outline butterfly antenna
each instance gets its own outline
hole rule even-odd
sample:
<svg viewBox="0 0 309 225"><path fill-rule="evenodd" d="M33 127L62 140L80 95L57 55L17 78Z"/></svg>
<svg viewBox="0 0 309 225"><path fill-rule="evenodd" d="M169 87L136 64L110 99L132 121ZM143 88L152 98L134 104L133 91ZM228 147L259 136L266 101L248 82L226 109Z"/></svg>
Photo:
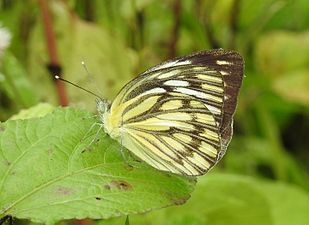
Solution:
<svg viewBox="0 0 309 225"><path fill-rule="evenodd" d="M101 95L101 93L97 86L97 84L96 86L92 75L89 71L87 66L84 60L82 61L81 62L81 63L88 77L88 79L92 85L97 90L95 91Z"/></svg>
<svg viewBox="0 0 309 225"><path fill-rule="evenodd" d="M97 97L101 100L103 100L100 96L96 94L91 91L84 88L72 82L62 78L60 76L56 75L53 77L57 80L59 80L70 84L84 91Z"/></svg>

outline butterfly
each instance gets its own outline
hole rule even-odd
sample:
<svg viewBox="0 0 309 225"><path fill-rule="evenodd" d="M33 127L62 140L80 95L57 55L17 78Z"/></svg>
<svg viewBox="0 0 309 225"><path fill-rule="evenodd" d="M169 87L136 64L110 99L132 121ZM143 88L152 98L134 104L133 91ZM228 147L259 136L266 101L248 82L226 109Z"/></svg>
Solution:
<svg viewBox="0 0 309 225"><path fill-rule="evenodd" d="M101 123L99 131L103 127L106 133L135 155L156 169L182 175L197 176L205 174L222 158L232 137L233 116L236 109L237 100L243 77L243 59L238 52L220 49L204 51L166 61L149 69L125 85L111 104L94 93L56 75L55 78L69 83L97 97L97 109Z"/></svg>
<svg viewBox="0 0 309 225"><path fill-rule="evenodd" d="M225 153L232 136L233 116L236 108L237 98L243 78L243 59L237 52L220 49L201 52L167 61L149 69L125 85L110 105L106 100L97 100L97 108L102 125L105 131L111 138L115 139L139 158L156 169L184 175L195 176L203 175L217 163Z"/></svg>

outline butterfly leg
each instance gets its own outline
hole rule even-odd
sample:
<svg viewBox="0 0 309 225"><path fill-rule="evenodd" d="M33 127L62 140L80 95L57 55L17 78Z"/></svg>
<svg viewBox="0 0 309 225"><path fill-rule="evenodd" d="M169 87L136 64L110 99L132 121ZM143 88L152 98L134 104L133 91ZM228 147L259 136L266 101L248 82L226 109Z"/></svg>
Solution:
<svg viewBox="0 0 309 225"><path fill-rule="evenodd" d="M100 124L100 126L95 135L91 142L88 144L90 145L96 140L99 135L100 132L104 126L103 124ZM106 134L102 136L103 137L105 137Z"/></svg>
<svg viewBox="0 0 309 225"><path fill-rule="evenodd" d="M100 132L104 126L103 124L99 123L94 123L87 132L84 136L81 141L85 140L90 132L90 131L94 129L95 126L99 126L98 130L96 132L94 137L89 144L86 145L88 146L86 146L84 151L83 152L91 146L96 139L97 141L97 137L98 137ZM102 136L103 138L106 134Z"/></svg>
<svg viewBox="0 0 309 225"><path fill-rule="evenodd" d="M93 123L86 133L81 140L82 143L87 137L88 137L89 133L93 130L95 126L97 126L101 127L103 125L101 123L95 122L97 123Z"/></svg>

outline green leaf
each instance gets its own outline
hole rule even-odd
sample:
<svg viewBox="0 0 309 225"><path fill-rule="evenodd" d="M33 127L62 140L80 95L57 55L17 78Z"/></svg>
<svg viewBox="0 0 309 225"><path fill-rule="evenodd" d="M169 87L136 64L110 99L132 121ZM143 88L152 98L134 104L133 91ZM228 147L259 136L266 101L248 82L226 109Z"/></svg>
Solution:
<svg viewBox="0 0 309 225"><path fill-rule="evenodd" d="M265 74L270 75L274 78L279 77L288 72L292 72L296 70L307 68L309 64L309 32L296 33L296 32L277 31L265 34L259 39L256 45L255 52L255 58L257 67L261 72Z"/></svg>
<svg viewBox="0 0 309 225"><path fill-rule="evenodd" d="M10 215L22 219L29 219L35 222L51 224L63 219L82 218L104 219L128 214L145 212L150 210L186 202L196 182L192 179L161 172L141 162L136 161L131 158L124 160L120 151L122 147L115 141L101 133L95 138L97 129L92 129L89 135L85 136L90 127L96 122L92 114L77 109L67 108L60 108L44 117L24 120L11 120L1 124L0 133L0 217ZM89 146L90 141L97 139L93 143Z"/></svg>
<svg viewBox="0 0 309 225"><path fill-rule="evenodd" d="M33 85L29 79L25 70L18 60L8 51L6 51L1 60L1 64L3 73L0 80L0 88L2 88L16 105L20 107L30 107L38 102L38 98Z"/></svg>
<svg viewBox="0 0 309 225"><path fill-rule="evenodd" d="M130 216L131 224L138 225L162 225L166 224L173 225L247 225L287 225L296 224L309 225L309 219L307 215L309 208L309 195L304 191L293 186L282 183L268 182L244 176L213 173L211 173L207 176L201 177L191 198L188 203L182 206L176 206L142 215L136 215ZM123 218L119 218L110 220L98 222L96 225L113 225L120 224Z"/></svg>
<svg viewBox="0 0 309 225"><path fill-rule="evenodd" d="M275 80L273 85L275 90L280 96L293 102L294 102L305 105L305 106L309 106L309 66L306 68L308 69L298 70L285 74L279 78Z"/></svg>
<svg viewBox="0 0 309 225"><path fill-rule="evenodd" d="M269 17L269 13L275 9L271 8L275 3L276 5L276 1L270 0L257 0L257 2L256 0L253 8L251 1L245 1L241 2L241 7L239 12L238 25L241 30L249 31L247 30L249 29L253 29L260 24L258 23L264 20L266 15Z"/></svg>
<svg viewBox="0 0 309 225"><path fill-rule="evenodd" d="M287 225L296 224L309 225L309 219L308 215L309 207L309 193L295 186L289 185L285 183L275 182L272 183L268 182L261 182L258 184L256 184L257 189L264 195L271 209L271 213L273 220L273 225Z"/></svg>
<svg viewBox="0 0 309 225"><path fill-rule="evenodd" d="M30 108L21 110L18 114L14 115L9 119L13 120L22 119L27 119L39 117L42 117L49 113L53 111L55 107L47 103L41 103L37 105Z"/></svg>
<svg viewBox="0 0 309 225"><path fill-rule="evenodd" d="M123 1L119 8L121 9L119 10L121 15L128 20L132 19L132 17L134 17L137 12L144 10L147 6L151 5L154 0L136 0L132 1Z"/></svg>
<svg viewBox="0 0 309 225"><path fill-rule="evenodd" d="M220 0L218 1L211 1L207 2L204 6L205 7L206 17L208 17L210 21L209 22L210 27L211 25L211 30L213 33L214 38L219 42L220 46L222 46L227 47L231 34L230 22L231 18L230 17L232 6L234 1L228 0Z"/></svg>
<svg viewBox="0 0 309 225"><path fill-rule="evenodd" d="M308 13L309 9L309 5L307 0L288 1L274 0L275 6L281 4L284 6L272 19L268 24L265 29L271 30L269 29L276 30L280 29L291 30L295 31L306 30L308 27L309 15ZM274 11L274 5L270 5L270 10ZM252 8L255 8L255 5L252 7L252 4L251 7ZM249 6L249 1L248 4Z"/></svg>

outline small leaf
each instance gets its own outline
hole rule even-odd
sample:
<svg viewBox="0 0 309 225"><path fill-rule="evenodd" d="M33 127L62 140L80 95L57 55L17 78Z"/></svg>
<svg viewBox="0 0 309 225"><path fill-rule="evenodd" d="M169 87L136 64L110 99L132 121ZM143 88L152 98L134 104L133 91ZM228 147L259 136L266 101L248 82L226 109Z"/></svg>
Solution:
<svg viewBox="0 0 309 225"><path fill-rule="evenodd" d="M265 34L260 38L256 45L255 53L255 57L257 68L259 68L262 73L269 75L273 77L279 77L288 72L292 72L300 69L307 68L309 63L308 54L309 56L309 32L297 33L288 32L280 31L276 31Z"/></svg>
<svg viewBox="0 0 309 225"><path fill-rule="evenodd" d="M38 98L33 85L29 79L25 70L20 63L15 57L15 56L8 51L6 51L2 60L2 66L3 74L0 80L0 87L5 91L12 101L16 104L21 107L30 107L38 102Z"/></svg>
<svg viewBox="0 0 309 225"><path fill-rule="evenodd" d="M121 147L118 143L102 133L95 137L96 129L90 130L90 136L84 137L93 123L97 122L91 114L77 109L65 108L60 108L42 118L36 118L24 120L11 120L1 124L0 135L0 217L11 215L20 219L29 219L35 222L51 224L63 219L81 218L104 219L134 213L139 213L166 206L184 203L189 197L195 183L192 179L161 172L143 163L130 159L124 160L120 153ZM94 138L99 139L89 146L89 144Z"/></svg>
<svg viewBox="0 0 309 225"><path fill-rule="evenodd" d="M9 119L13 120L22 119L27 119L39 117L42 117L49 113L53 111L55 107L47 103L41 103L37 105L30 108L21 110L18 114L14 115Z"/></svg>
<svg viewBox="0 0 309 225"><path fill-rule="evenodd" d="M305 105L305 106L309 106L309 66L308 69L299 70L288 73L275 80L273 86L277 93L284 98L289 99L290 101Z"/></svg>

